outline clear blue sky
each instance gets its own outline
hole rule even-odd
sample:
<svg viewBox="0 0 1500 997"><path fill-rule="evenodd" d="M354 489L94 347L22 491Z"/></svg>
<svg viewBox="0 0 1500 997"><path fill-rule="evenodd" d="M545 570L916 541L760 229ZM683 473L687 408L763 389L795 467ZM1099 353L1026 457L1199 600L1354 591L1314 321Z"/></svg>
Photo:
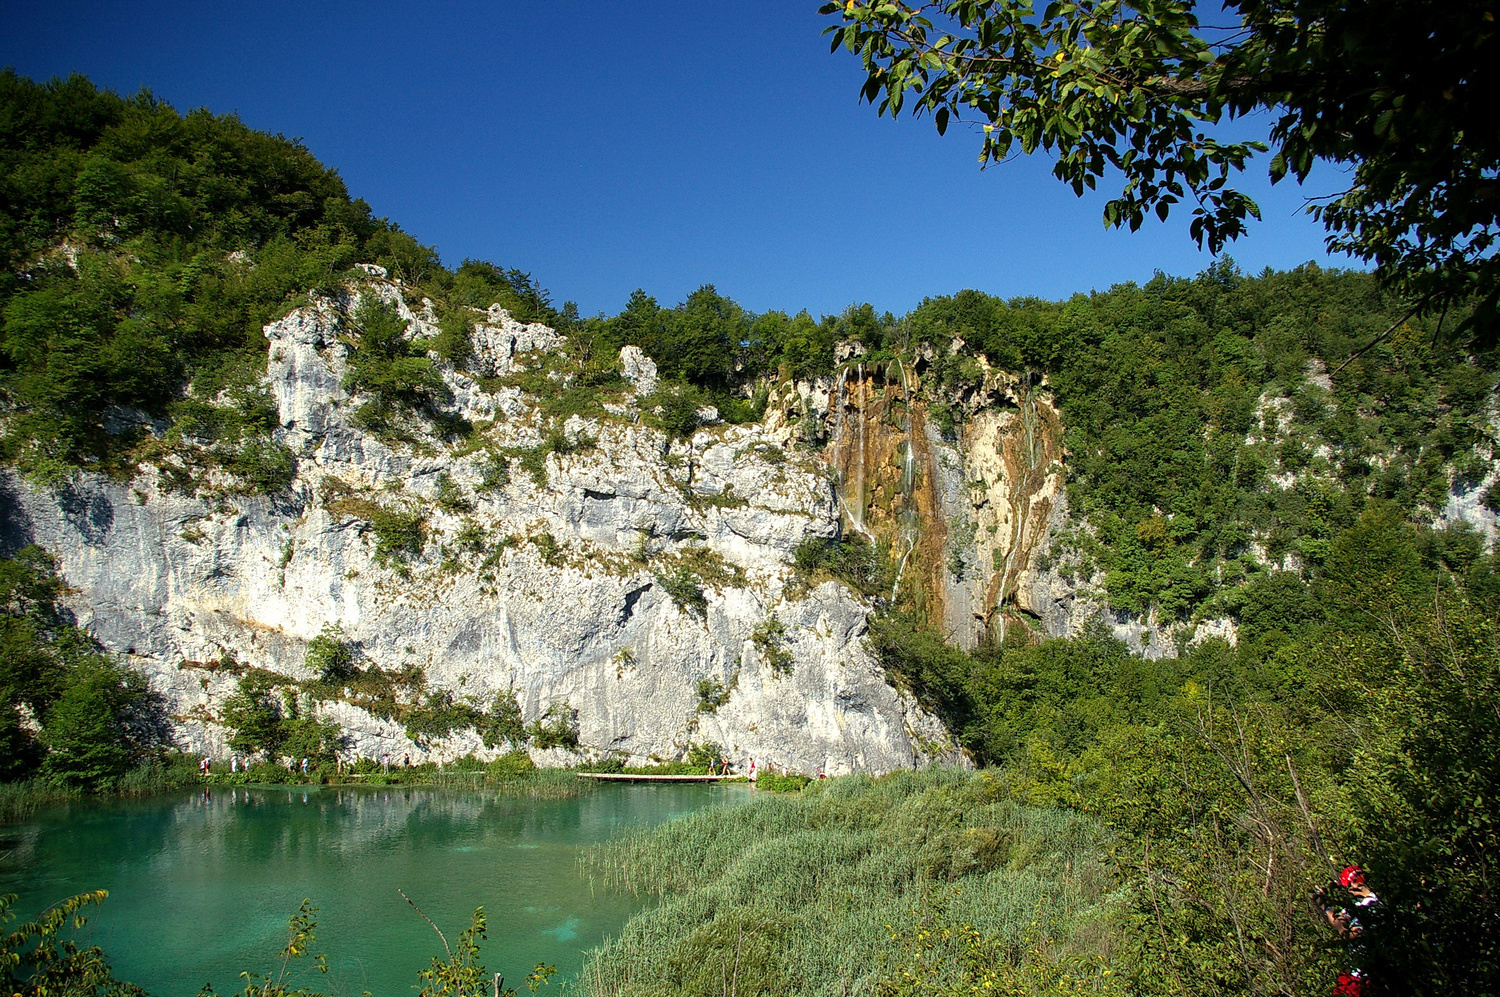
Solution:
<svg viewBox="0 0 1500 997"><path fill-rule="evenodd" d="M1185 217L1130 233L1101 227L1102 194L1077 200L1040 156L979 170L977 136L960 127L939 138L929 120L879 118L856 98L863 76L853 55L829 53L816 0L641 2L202 2L0 0L0 63L38 80L75 71L127 95L145 85L177 108L237 112L250 126L302 138L316 156L342 174L351 191L455 264L472 256L531 271L559 301L574 299L584 314L618 311L636 286L670 306L706 282L753 310L833 312L860 300L900 314L927 297L971 287L1007 297L1024 294L1053 298L1165 273L1191 276L1211 261L1187 239ZM1301 213L1303 195L1338 189L1339 176L1325 169L1305 191L1285 182L1272 192L1258 163L1245 187L1260 201L1266 219L1229 251L1247 272L1305 262L1349 266L1323 253L1321 228Z"/></svg>

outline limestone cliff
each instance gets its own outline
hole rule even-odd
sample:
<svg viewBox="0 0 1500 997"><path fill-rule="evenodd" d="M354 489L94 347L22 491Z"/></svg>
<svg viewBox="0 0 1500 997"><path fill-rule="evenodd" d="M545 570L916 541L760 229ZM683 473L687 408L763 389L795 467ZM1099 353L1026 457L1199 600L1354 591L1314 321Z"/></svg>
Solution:
<svg viewBox="0 0 1500 997"><path fill-rule="evenodd" d="M1051 637L1073 633L1102 610L1078 585L1056 585L1057 576L1038 563L1067 517L1061 418L1043 380L1030 381L980 364L978 386L953 399L928 384L925 358L867 363L854 348L830 384L798 384L774 397L766 425L789 436L805 414L827 430L826 456L846 526L888 551L897 568L891 596L904 595L950 638L967 647L1003 636L1007 626L1021 624ZM934 402L959 410L946 434L934 421Z"/></svg>
<svg viewBox="0 0 1500 997"><path fill-rule="evenodd" d="M622 360L631 384L600 418L572 418L549 440L536 395L505 381L560 345L551 329L516 323L500 308L476 318L473 357L462 372L444 364L445 413L476 427L462 444L446 444L436 434L400 442L368 433L353 417L360 401L344 390L350 293L339 299L318 299L266 327L268 385L280 417L276 437L296 455L291 487L272 496L243 494L211 469L195 478L167 457L126 481L85 474L61 490L36 490L12 475L6 479L9 543L35 542L55 554L80 623L147 675L169 703L185 746L224 755L223 701L249 671L306 680L308 640L335 624L363 663L417 677L405 695L457 697L479 703L513 691L525 719L572 714L582 753L672 758L694 742L718 742L734 757L810 772L883 771L960 758L940 723L909 695L891 687L862 643L869 606L833 582L805 587L790 570L791 553L807 538L832 536L840 527L837 499L817 454L784 449L774 427L711 425L677 442L642 423L640 398L653 388L654 364L628 347ZM467 728L413 741L398 722L335 696L311 707L348 730L352 754L422 758L496 753ZM398 287L375 276L370 288L396 307L416 340L437 333L430 308L410 308ZM702 587L699 601L675 599L665 581L686 565ZM395 557L380 524L394 519L407 527L406 547ZM769 638L756 630L773 613L784 631Z"/></svg>

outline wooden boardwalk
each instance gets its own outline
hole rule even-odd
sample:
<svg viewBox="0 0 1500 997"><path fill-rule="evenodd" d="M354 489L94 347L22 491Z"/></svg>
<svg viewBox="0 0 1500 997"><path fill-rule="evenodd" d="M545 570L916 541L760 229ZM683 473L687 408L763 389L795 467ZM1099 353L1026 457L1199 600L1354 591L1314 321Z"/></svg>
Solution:
<svg viewBox="0 0 1500 997"><path fill-rule="evenodd" d="M616 781L663 781L686 782L712 782L742 778L742 776L734 775L684 774L636 774L614 773L589 773L581 772L576 774L579 778Z"/></svg>

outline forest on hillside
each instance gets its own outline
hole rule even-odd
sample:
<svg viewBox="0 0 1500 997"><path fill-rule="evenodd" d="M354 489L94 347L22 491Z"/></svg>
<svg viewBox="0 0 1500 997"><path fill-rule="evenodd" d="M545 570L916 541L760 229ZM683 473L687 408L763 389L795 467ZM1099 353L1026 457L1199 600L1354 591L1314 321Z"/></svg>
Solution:
<svg viewBox="0 0 1500 997"><path fill-rule="evenodd" d="M1062 551L1101 571L1113 608L1183 620L1225 614L1238 624L1238 643L1208 641L1167 662L1144 662L1101 629L1060 640L1016 630L1003 642L963 652L900 602L880 606L868 638L889 674L934 708L993 781L934 793L949 808L975 794L1097 820L1120 901L1102 949L1052 925L1038 951L978 946L981 962L1054 967L1046 993L1103 992L1114 986L1088 958L1103 950L1132 993L1319 993L1340 954L1308 911L1307 891L1347 861L1365 865L1383 897L1376 924L1386 941L1366 963L1397 992L1484 992L1497 967L1497 768L1500 746L1500 563L1481 534L1442 517L1452 493L1495 492L1495 355L1471 352L1438 335L1436 319L1414 319L1368 274L1310 267L1247 276L1226 260L1192 279L1165 276L1054 302L959 291L893 316L858 304L837 315L745 310L709 284L667 307L638 290L617 314L582 317L522 271L472 259L454 267L358 199L301 145L204 111L181 114L147 93L124 99L78 77L42 84L0 73L0 458L38 486L62 488L80 472L126 477L175 446L238 477L247 493L284 490L298 458L272 438L276 412L260 383L266 359L262 325L317 294L335 291L377 264L434 304L443 335L418 351L385 314L364 314L351 365L374 401L362 414L372 430L399 434L402 412L426 418L433 436L459 446L470 427L443 419L434 365L464 366L473 311L494 303L563 332L574 367L550 413L597 412L599 392L618 383L617 349L636 344L659 363L663 428L690 435L704 403L732 422L759 419L767 384L834 376L838 343L859 343L864 363L925 357L923 381L945 435L962 438L965 392L982 378L981 360L1046 384L1064 414L1072 524ZM117 789L170 753L145 691L57 607L63 590L44 553L30 550L0 563L0 779L76 789ZM866 591L871 553L852 541L809 558ZM975 980L929 964L909 993L958 992ZM909 874L945 884L968 873L936 862ZM808 426L801 444L815 451L828 441Z"/></svg>

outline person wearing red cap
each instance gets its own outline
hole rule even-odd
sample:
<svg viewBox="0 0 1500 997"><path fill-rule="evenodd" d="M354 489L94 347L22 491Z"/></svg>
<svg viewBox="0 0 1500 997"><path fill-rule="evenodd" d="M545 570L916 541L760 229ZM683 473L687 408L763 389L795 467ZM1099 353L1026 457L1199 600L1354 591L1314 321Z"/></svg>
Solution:
<svg viewBox="0 0 1500 997"><path fill-rule="evenodd" d="M1366 926L1360 919L1361 914L1368 915L1378 902L1378 897L1368 886L1364 872L1359 865L1348 865L1339 872L1339 883L1354 900L1353 909L1329 904L1326 892L1320 887L1313 892L1314 901L1322 911L1325 921L1344 939L1348 940L1351 960L1355 965L1347 972L1339 975L1333 994L1357 996L1364 993L1365 978L1359 966Z"/></svg>

